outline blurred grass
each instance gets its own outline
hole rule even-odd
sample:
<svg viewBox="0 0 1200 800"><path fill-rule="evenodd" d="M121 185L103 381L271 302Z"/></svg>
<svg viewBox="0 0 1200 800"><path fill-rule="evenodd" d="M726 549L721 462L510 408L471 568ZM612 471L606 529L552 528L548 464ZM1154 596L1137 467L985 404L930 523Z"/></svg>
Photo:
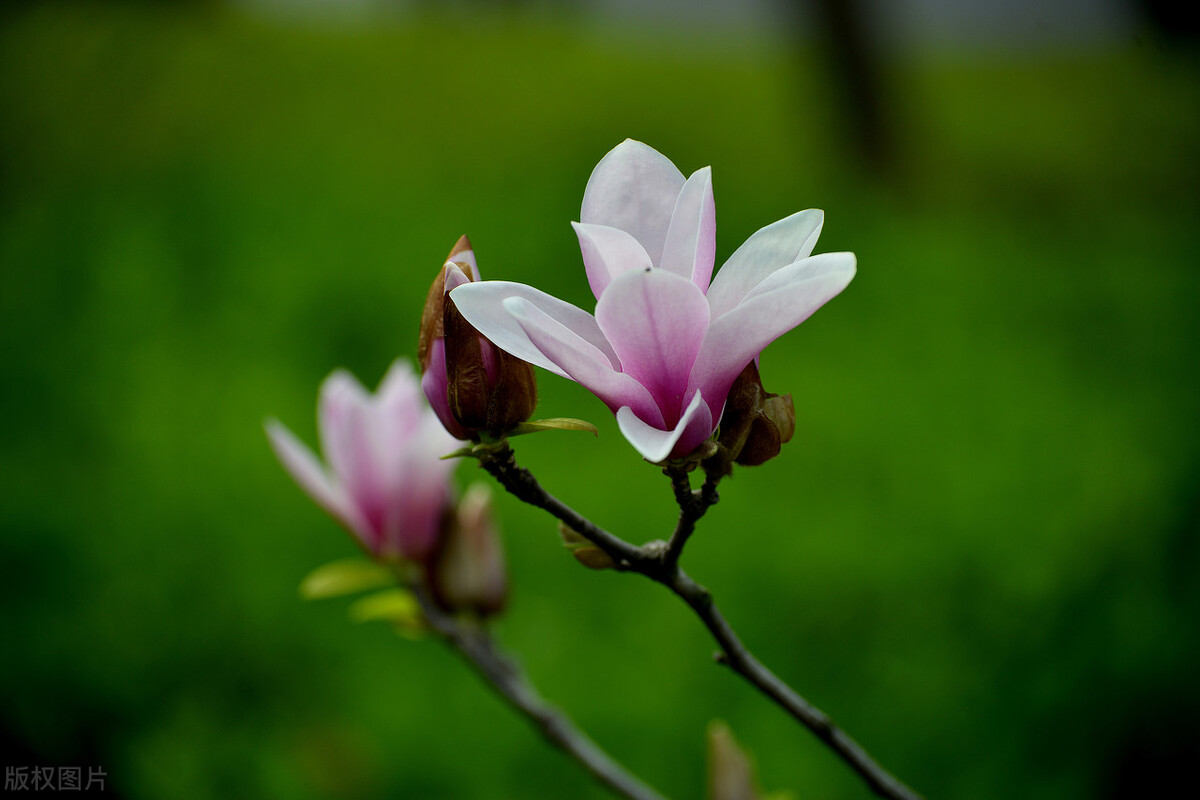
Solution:
<svg viewBox="0 0 1200 800"><path fill-rule="evenodd" d="M780 460L735 475L688 550L687 569L711 587L751 648L898 774L931 797L1118 797L1127 771L1170 772L1195 753L1198 483L1198 87L1194 60L1149 46L1038 59L902 61L889 70L904 158L888 181L855 169L830 120L834 98L817 61L775 47L584 35L567 24L419 19L406 26L329 32L269 25L215 9L56 5L32 7L0 24L0 339L3 361L0 716L6 764L104 764L113 790L130 797L602 797L442 650L346 623L343 604L301 604L295 586L309 569L355 549L288 481L266 447L260 420L274 414L311 442L317 383L340 364L373 385L396 355L410 356L429 275L461 232L472 235L485 276L525 281L584 306L589 297L570 229L590 167L624 136L649 141L687 171L712 163L720 209L719 261L758 227L806 206L827 209L821 250L854 249L861 272L847 293L763 355L767 388L795 394L799 433ZM764 785L816 797L866 797L864 789L812 739L707 659L712 645L676 601L633 577L583 572L558 546L553 523L504 496L497 500L511 552L515 599L501 630L548 697L566 707L612 753L673 797L701 795L704 724L720 715L757 758ZM601 426L601 439L566 433L520 439L520 456L561 498L635 541L665 535L673 519L667 483L623 442L604 406L577 387L546 375L540 416L584 416Z"/></svg>

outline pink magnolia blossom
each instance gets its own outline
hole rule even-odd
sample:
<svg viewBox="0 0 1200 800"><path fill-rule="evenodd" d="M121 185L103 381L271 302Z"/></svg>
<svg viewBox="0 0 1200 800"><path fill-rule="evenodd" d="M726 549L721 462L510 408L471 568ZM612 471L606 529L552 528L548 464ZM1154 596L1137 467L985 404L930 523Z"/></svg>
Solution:
<svg viewBox="0 0 1200 800"><path fill-rule="evenodd" d="M621 433L650 462L689 455L715 431L734 379L773 340L798 325L851 282L857 267L853 253L811 255L824 220L821 210L802 211L759 230L735 251L711 282L715 253L715 210L708 166L687 178L665 157L643 143L627 140L608 153L593 170L585 190L580 222L575 224L589 283L597 300L595 316L529 286L507 282L470 283L459 286L451 295L460 312L476 329L503 350L585 386L614 410Z"/></svg>
<svg viewBox="0 0 1200 800"><path fill-rule="evenodd" d="M369 394L350 373L339 370L331 374L321 386L318 417L320 441L329 466L322 465L308 447L279 422L270 419L265 426L272 446L282 465L317 504L355 535L366 551L381 559L403 558L422 563L434 555L445 513L454 500L450 477L455 462L439 458L458 446L425 402L419 382L408 363L399 360L392 365L375 395Z"/></svg>

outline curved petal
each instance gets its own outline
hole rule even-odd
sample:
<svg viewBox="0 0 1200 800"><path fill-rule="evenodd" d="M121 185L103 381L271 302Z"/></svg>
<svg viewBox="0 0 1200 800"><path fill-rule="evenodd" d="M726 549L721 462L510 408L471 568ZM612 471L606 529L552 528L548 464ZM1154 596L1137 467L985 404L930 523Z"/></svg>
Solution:
<svg viewBox="0 0 1200 800"><path fill-rule="evenodd" d="M603 157L590 175L584 195L580 218L582 222L611 226L630 233L646 250L656 266L659 262L678 195L685 182L683 174L664 156L643 143L627 139Z"/></svg>
<svg viewBox="0 0 1200 800"><path fill-rule="evenodd" d="M395 480L390 484L386 515L381 531L379 550L382 555L399 555L414 561L423 562L431 556L438 542L443 514L451 504L452 493L448 474L455 468L452 460L440 461L438 457L449 451L445 447L431 453L426 442L421 442L423 431L413 431L415 437L398 456ZM439 438L446 436L438 425Z"/></svg>
<svg viewBox="0 0 1200 800"><path fill-rule="evenodd" d="M711 174L711 167L705 167L690 176L679 194L666 237L661 261L658 266L690 280L703 292L707 291L714 266L716 226Z"/></svg>
<svg viewBox="0 0 1200 800"><path fill-rule="evenodd" d="M597 304L597 321L619 358L622 371L650 391L669 426L673 425L682 411L692 368L705 336L709 321L708 305L702 292L687 279L661 269L649 269L624 274L612 283Z"/></svg>
<svg viewBox="0 0 1200 800"><path fill-rule="evenodd" d="M851 253L830 253L810 257L789 265L767 277L733 309L712 322L696 363L690 383L711 399L725 398L734 379L770 342L798 325L848 285L855 273L855 256Z"/></svg>
<svg viewBox="0 0 1200 800"><path fill-rule="evenodd" d="M503 302L509 298L519 297L528 302L602 352L609 361L610 368L620 363L591 314L527 285L502 281L487 281L465 284L453 290L451 296L460 313L485 337L501 349L523 360L564 377L568 377L560 367L552 362L532 343L520 324L504 309Z"/></svg>
<svg viewBox="0 0 1200 800"><path fill-rule="evenodd" d="M626 406L618 409L616 416L619 429L632 446L648 461L659 462L671 456L680 457L687 455L710 435L715 427L707 405L697 391L674 429L668 431L647 423L636 414L632 408Z"/></svg>
<svg viewBox="0 0 1200 800"><path fill-rule="evenodd" d="M362 452L369 441L362 430L366 408L370 402L370 397L355 377L344 370L335 370L322 383L319 399L319 432L322 450L336 479L342 484L351 498L356 495L355 477L364 472L369 474L372 470L361 463L364 456L369 456L369 452Z"/></svg>
<svg viewBox="0 0 1200 800"><path fill-rule="evenodd" d="M504 306L520 324L533 344L568 377L587 388L614 410L624 406L632 406L640 414L663 425L661 413L650 392L632 377L616 370L599 350L523 298L515 297L504 300Z"/></svg>
<svg viewBox="0 0 1200 800"><path fill-rule="evenodd" d="M443 280L443 289L444 293L448 293L459 286L470 282L474 282L475 279L462 270L459 264L448 261L444 267L445 271L445 276Z"/></svg>
<svg viewBox="0 0 1200 800"><path fill-rule="evenodd" d="M809 256L814 248L823 224L823 211L809 208L764 227L749 237L730 257L718 272L707 294L714 319L729 311L736 305L767 276L779 269Z"/></svg>
<svg viewBox="0 0 1200 800"><path fill-rule="evenodd" d="M588 279L593 294L598 299L613 279L628 271L652 266L652 260L642 245L629 233L610 226L571 222L578 237Z"/></svg>
<svg viewBox="0 0 1200 800"><path fill-rule="evenodd" d="M330 478L311 450L305 445L288 429L276 420L270 418L264 426L273 450L284 468L307 494L324 510L340 523L361 537L366 532L357 512L344 490Z"/></svg>
<svg viewBox="0 0 1200 800"><path fill-rule="evenodd" d="M466 265L470 280L475 281L481 280L473 248L468 237L464 234L456 243L447 258L446 264Z"/></svg>

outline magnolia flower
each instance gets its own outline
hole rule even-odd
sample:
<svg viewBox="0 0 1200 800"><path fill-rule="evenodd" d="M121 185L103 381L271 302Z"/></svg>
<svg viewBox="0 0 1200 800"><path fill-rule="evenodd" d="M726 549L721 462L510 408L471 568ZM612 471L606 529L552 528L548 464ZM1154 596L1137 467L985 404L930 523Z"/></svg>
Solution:
<svg viewBox="0 0 1200 800"><path fill-rule="evenodd" d="M503 350L585 386L613 409L622 434L650 462L689 455L716 431L732 382L768 344L806 319L845 287L856 273L853 253L811 254L824 219L821 210L802 211L757 231L733 253L711 282L715 253L715 217L710 168L705 167L687 178L665 157L643 143L627 140L608 153L594 169L585 190L580 223L575 223L589 283L597 301L594 316L529 286L506 282L468 283L450 293L460 312L476 329Z"/></svg>
<svg viewBox="0 0 1200 800"><path fill-rule="evenodd" d="M448 431L459 440L477 440L480 430L498 437L530 417L537 402L536 384L532 369L528 364L498 349L467 322L446 295L459 285L480 279L473 249L468 237L461 236L431 285L423 312L418 342L418 359L422 372L422 388L432 408Z"/></svg>
<svg viewBox="0 0 1200 800"><path fill-rule="evenodd" d="M370 395L351 374L340 370L331 374L321 386L319 406L319 435L328 466L322 465L305 445L279 422L270 419L265 426L272 446L282 465L317 504L355 535L365 550L380 559L403 558L422 563L434 554L445 514L454 501L450 478L455 462L439 458L457 445L424 401L418 380L407 362L394 362L374 396Z"/></svg>

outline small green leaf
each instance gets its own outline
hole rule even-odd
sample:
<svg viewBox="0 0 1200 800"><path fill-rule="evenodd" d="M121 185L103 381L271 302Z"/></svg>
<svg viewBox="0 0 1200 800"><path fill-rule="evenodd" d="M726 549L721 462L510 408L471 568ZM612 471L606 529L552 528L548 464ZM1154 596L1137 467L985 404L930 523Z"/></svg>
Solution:
<svg viewBox="0 0 1200 800"><path fill-rule="evenodd" d="M601 570L616 568L616 563L609 555L599 548L595 547L580 547L571 551L575 559L580 563L586 567L593 570Z"/></svg>
<svg viewBox="0 0 1200 800"><path fill-rule="evenodd" d="M592 424L583 420L572 418L546 418L548 419L537 420L520 423L511 430L508 435L512 436L549 430L567 430L591 432L594 436L598 437L598 429Z"/></svg>
<svg viewBox="0 0 1200 800"><path fill-rule="evenodd" d="M346 595L381 587L392 583L394 579L390 571L382 565L360 558L350 558L332 562L319 567L304 578L299 588L301 596L307 599L319 599Z"/></svg>
<svg viewBox="0 0 1200 800"><path fill-rule="evenodd" d="M581 534L568 526L564 522L559 522L559 532L564 546L581 564L590 569L599 570L615 568L616 564L610 556Z"/></svg>
<svg viewBox="0 0 1200 800"><path fill-rule="evenodd" d="M356 601L349 609L349 614L352 620L359 623L371 621L383 621L393 623L401 633L415 634L423 632L426 626L416 597L408 589L392 588L371 595Z"/></svg>

